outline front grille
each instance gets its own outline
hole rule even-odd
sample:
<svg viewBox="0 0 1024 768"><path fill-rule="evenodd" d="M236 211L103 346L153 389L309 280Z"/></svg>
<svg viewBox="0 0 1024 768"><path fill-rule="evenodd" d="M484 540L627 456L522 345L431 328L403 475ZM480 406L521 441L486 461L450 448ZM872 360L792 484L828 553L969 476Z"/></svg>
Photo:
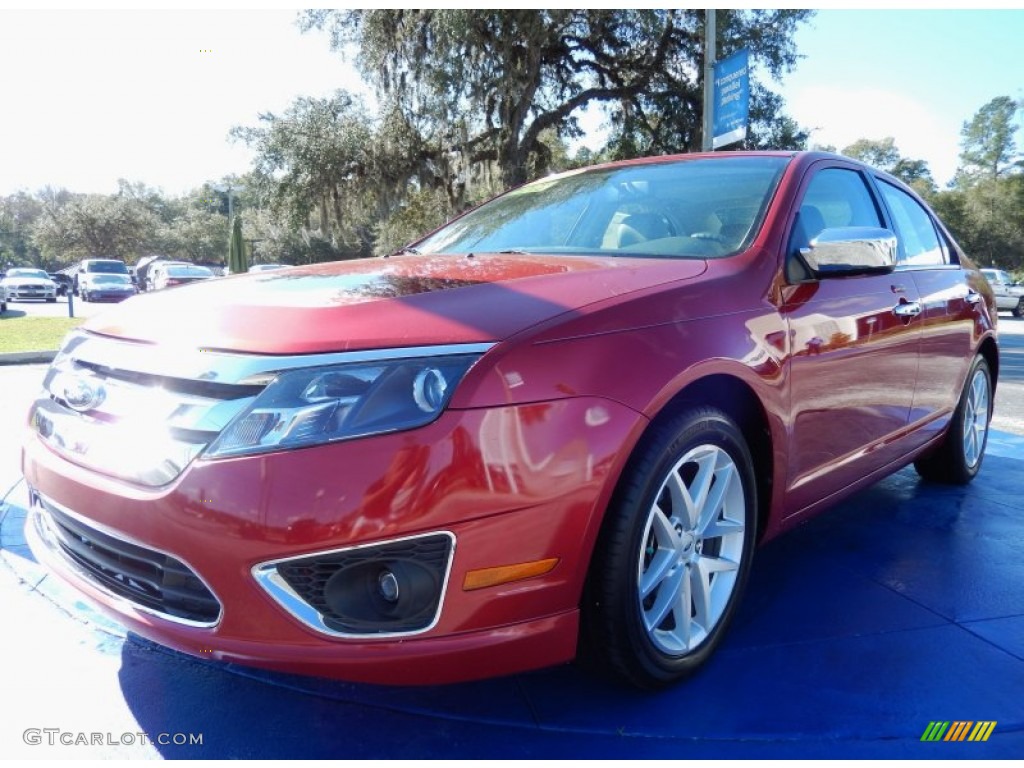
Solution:
<svg viewBox="0 0 1024 768"><path fill-rule="evenodd" d="M146 346L79 334L74 340L86 339L67 354L63 352L43 379L48 396L38 399L33 406L31 423L40 438L63 458L98 472L150 487L160 487L174 480L222 429L262 391L262 386L212 381L217 368L192 369L192 376L177 377L131 369ZM85 390L94 396L85 411L75 410L68 393L80 394ZM104 363L104 351L120 365Z"/></svg>
<svg viewBox="0 0 1024 768"><path fill-rule="evenodd" d="M124 541L96 530L57 509L51 504L41 500L50 522L49 533L64 555L106 590L146 609L169 618L207 625L217 623L221 608L217 599L193 571L182 562L166 554Z"/></svg>

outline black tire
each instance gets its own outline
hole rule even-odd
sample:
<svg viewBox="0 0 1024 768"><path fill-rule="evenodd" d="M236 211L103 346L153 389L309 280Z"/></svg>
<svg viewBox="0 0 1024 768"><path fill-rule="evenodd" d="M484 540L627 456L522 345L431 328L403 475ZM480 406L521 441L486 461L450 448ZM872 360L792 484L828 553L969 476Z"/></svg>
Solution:
<svg viewBox="0 0 1024 768"><path fill-rule="evenodd" d="M961 485L969 483L977 475L983 461L993 406L992 382L988 364L982 356L978 354L971 366L959 401L942 442L931 452L915 461L915 467L920 476L929 481Z"/></svg>
<svg viewBox="0 0 1024 768"><path fill-rule="evenodd" d="M1018 302L1016 306L1011 310L1014 317L1019 318L1024 317L1024 298L1021 298Z"/></svg>
<svg viewBox="0 0 1024 768"><path fill-rule="evenodd" d="M610 504L593 557L583 605L584 635L581 639L581 657L587 662L598 664L634 686L644 689L659 689L691 675L709 658L724 636L739 603L751 568L757 527L757 502L753 463L742 433L726 413L707 407L692 407L652 427L629 461ZM706 523L691 525L681 493L699 485L701 476L706 477L704 499L711 499L703 519L720 525L720 531ZM694 586L698 595L704 595L703 608L694 601ZM690 607L682 614L675 608L685 602ZM677 494L669 492L669 482L675 483ZM706 571L725 563L728 569Z"/></svg>
<svg viewBox="0 0 1024 768"><path fill-rule="evenodd" d="M55 297L53 298L47 298L46 301L48 303L56 303L57 299Z"/></svg>

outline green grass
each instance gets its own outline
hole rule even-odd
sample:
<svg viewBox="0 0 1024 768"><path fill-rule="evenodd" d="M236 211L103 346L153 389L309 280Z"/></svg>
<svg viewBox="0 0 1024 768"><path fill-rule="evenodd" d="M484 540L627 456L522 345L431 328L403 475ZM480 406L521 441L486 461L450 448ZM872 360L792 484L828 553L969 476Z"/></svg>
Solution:
<svg viewBox="0 0 1024 768"><path fill-rule="evenodd" d="M65 334L82 323L87 318L49 317L32 317L28 316L14 317L0 314L0 353L25 352L57 350Z"/></svg>

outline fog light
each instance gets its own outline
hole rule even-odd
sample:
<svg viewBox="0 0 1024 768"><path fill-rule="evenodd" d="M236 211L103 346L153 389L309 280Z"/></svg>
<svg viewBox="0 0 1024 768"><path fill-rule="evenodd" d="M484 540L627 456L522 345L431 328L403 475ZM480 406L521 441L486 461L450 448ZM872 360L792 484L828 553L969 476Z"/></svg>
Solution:
<svg viewBox="0 0 1024 768"><path fill-rule="evenodd" d="M378 589L383 599L390 603L396 603L399 598L399 585L398 580L394 573L390 570L386 570L381 572L378 578Z"/></svg>
<svg viewBox="0 0 1024 768"><path fill-rule="evenodd" d="M333 636L400 635L427 631L438 621L455 545L454 535L446 532L438 532L385 542L264 563L253 568L254 577L287 611L315 629Z"/></svg>
<svg viewBox="0 0 1024 768"><path fill-rule="evenodd" d="M442 585L439 572L414 561L402 560L377 561L370 560L339 568L326 582L323 589L323 599L329 612L351 628L375 626L378 631L389 631L398 626L429 624L437 605Z"/></svg>

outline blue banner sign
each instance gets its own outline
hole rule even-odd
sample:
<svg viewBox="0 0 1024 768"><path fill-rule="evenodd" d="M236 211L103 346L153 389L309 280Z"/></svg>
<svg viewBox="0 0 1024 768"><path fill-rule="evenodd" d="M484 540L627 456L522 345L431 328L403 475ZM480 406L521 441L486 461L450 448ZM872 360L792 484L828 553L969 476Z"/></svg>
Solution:
<svg viewBox="0 0 1024 768"><path fill-rule="evenodd" d="M713 94L713 147L715 149L744 140L747 134L749 111L749 66L747 49L743 49L728 57L713 64L714 89Z"/></svg>

